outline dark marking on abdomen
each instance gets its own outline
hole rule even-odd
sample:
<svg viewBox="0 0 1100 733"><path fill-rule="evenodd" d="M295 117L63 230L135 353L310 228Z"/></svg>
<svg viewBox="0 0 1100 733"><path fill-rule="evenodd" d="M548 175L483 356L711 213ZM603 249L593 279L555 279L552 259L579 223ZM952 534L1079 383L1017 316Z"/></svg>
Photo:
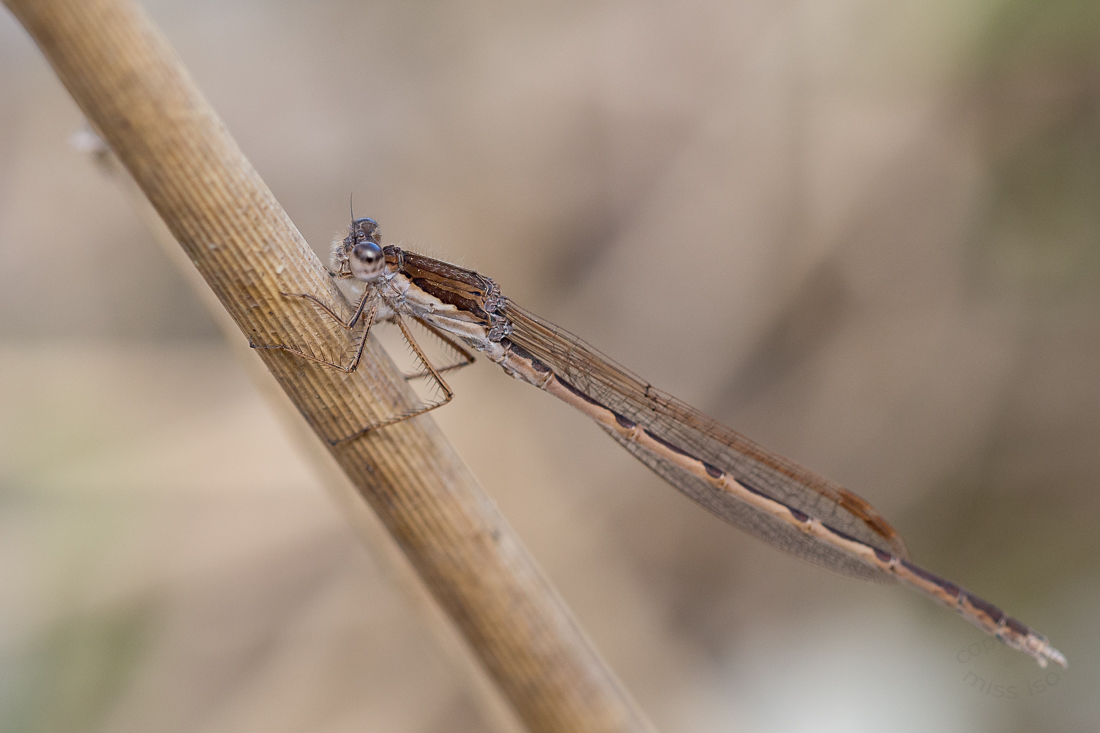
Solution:
<svg viewBox="0 0 1100 733"><path fill-rule="evenodd" d="M809 515L794 508L784 504L788 511L797 521L802 522L806 522L810 519Z"/></svg>
<svg viewBox="0 0 1100 733"><path fill-rule="evenodd" d="M961 589L956 585L932 573L912 564L903 558L900 562L903 566L915 575L939 587L950 595L957 597L961 594Z"/></svg>
<svg viewBox="0 0 1100 733"><path fill-rule="evenodd" d="M974 596L969 593L966 593L968 603L991 619L994 624L998 623L1007 616L1002 610L988 602Z"/></svg>
<svg viewBox="0 0 1100 733"><path fill-rule="evenodd" d="M565 380L559 375L557 375L557 381L569 391L576 396L593 405L601 408L610 411L606 406L592 398Z"/></svg>
<svg viewBox="0 0 1100 733"><path fill-rule="evenodd" d="M823 524L830 532L839 537L848 541L850 541L865 547L870 547L867 543L862 541L823 523ZM876 555L878 552L876 549Z"/></svg>
<svg viewBox="0 0 1100 733"><path fill-rule="evenodd" d="M770 500L775 501L772 497L756 488L743 479L736 479L738 483L748 491L756 495Z"/></svg>
<svg viewBox="0 0 1100 733"><path fill-rule="evenodd" d="M648 436L668 449L676 453L702 463L702 460L684 450L678 446L668 441L657 435L648 429L644 429L644 431Z"/></svg>
<svg viewBox="0 0 1100 733"><path fill-rule="evenodd" d="M510 339L504 337L500 342L503 347L508 349L521 358L528 361L535 370L541 373L548 373L553 370L538 359L532 354L518 345ZM563 384L567 384L564 381L559 379ZM571 385L565 385L571 388L572 389Z"/></svg>
<svg viewBox="0 0 1100 733"><path fill-rule="evenodd" d="M612 411L613 414L618 424L625 429L630 430L636 427L636 423L635 423L624 416L616 412Z"/></svg>

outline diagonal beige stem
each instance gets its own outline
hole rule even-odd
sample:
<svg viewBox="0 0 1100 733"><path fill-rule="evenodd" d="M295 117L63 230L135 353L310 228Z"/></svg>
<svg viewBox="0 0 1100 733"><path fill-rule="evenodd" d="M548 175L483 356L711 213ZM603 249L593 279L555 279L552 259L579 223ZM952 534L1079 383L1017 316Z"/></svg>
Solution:
<svg viewBox="0 0 1100 733"><path fill-rule="evenodd" d="M278 295L282 292L308 292L340 297L313 253L188 76L172 49L145 14L128 0L4 0L38 44L69 92L120 159L247 339L260 343L319 344L331 354L347 349L347 339L309 307ZM407 555L425 585L459 629L524 724L532 731L648 731L648 724L589 643L559 597L429 417L420 417L332 448L331 453ZM310 425L323 436L345 434L412 400L405 384L376 344L370 343L357 373L345 375L272 350L261 352L262 358Z"/></svg>

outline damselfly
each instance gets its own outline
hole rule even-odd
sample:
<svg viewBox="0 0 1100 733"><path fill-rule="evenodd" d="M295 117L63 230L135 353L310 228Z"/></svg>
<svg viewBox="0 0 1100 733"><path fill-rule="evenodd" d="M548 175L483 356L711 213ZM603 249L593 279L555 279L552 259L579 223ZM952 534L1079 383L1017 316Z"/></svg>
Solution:
<svg viewBox="0 0 1100 733"><path fill-rule="evenodd" d="M445 404L454 395L441 373L474 360L464 344L482 353L512 376L552 394L592 418L611 437L678 490L728 522L789 553L840 573L880 582L900 581L954 610L975 625L1046 666L1048 659L1066 667L1066 659L1042 635L961 587L911 563L903 540L870 504L844 488L756 444L668 394L659 391L573 335L523 309L502 294L496 283L478 273L392 246L382 247L377 223L369 217L353 220L348 237L333 244L333 276L363 282L365 290L350 318L345 321L328 305L312 294L284 294L309 300L348 330L365 321L365 330L352 360L343 365L286 345L267 345L349 372L357 368L371 325L382 317L396 322L424 366L422 371L409 376L427 378L439 387L441 398L366 427L335 442L341 442ZM411 334L402 317L414 319L450 345L461 356L455 364L434 367Z"/></svg>

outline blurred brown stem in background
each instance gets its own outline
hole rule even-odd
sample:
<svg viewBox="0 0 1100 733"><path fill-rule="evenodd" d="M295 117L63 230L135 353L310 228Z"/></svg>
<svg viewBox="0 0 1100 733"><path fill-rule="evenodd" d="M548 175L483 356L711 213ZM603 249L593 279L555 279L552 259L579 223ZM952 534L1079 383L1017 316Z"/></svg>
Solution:
<svg viewBox="0 0 1100 733"><path fill-rule="evenodd" d="M183 69L169 45L140 9L125 0L4 0L42 50L75 100L127 169L242 332L254 342L304 344L338 354L347 348L346 338L311 310L279 293L317 293L335 300L341 298L313 253ZM456 625L525 725L532 731L579 731L646 730L648 724L584 636L568 610L429 417L420 417L332 448L331 453L401 547L429 590ZM322 436L344 435L411 400L405 383L373 340L357 373L348 376L272 350L259 354L305 419Z"/></svg>

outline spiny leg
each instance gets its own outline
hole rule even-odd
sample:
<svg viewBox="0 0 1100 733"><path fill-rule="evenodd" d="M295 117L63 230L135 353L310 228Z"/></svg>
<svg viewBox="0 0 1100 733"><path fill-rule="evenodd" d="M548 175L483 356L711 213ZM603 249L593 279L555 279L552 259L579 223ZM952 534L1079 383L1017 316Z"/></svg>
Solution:
<svg viewBox="0 0 1100 733"><path fill-rule="evenodd" d="M414 320L448 346L460 357L460 361L441 367L437 367L435 371L439 374L459 369L474 363L476 359L473 353L463 344L432 325L423 319L413 316ZM408 381L432 376L427 369L402 375ZM427 360L421 360L426 364Z"/></svg>
<svg viewBox="0 0 1100 733"><path fill-rule="evenodd" d="M424 405L420 407L364 427L352 434L334 441L329 441L334 446L354 439L374 430L401 422L425 413L450 402L454 395L453 391L428 359L400 316L395 313L391 318L398 325L407 341L427 370L427 376L434 380L443 393L443 398L434 403Z"/></svg>
<svg viewBox="0 0 1100 733"><path fill-rule="evenodd" d="M310 301L318 307L326 314L346 329L351 330L363 312L366 304L369 299L377 295L372 288L367 288L364 292L352 316L349 321L345 322L340 317L330 306L314 295L306 293L279 293L285 297L306 299ZM377 297L373 307L377 309Z"/></svg>
<svg viewBox="0 0 1100 733"><path fill-rule="evenodd" d="M360 362L369 334L377 313L380 299L375 298L372 302L366 318L366 327L361 338L352 362L346 366L338 364L283 344L261 345L254 344L250 339L249 344L252 349L272 349L281 350L320 364L331 367L346 373L354 372ZM356 310L356 314L349 325L340 320L327 306L319 301L315 296L307 295L283 294L292 297L303 297L311 300L317 304L333 317L339 323L349 329L353 327L355 322L360 316L366 301L366 293Z"/></svg>

